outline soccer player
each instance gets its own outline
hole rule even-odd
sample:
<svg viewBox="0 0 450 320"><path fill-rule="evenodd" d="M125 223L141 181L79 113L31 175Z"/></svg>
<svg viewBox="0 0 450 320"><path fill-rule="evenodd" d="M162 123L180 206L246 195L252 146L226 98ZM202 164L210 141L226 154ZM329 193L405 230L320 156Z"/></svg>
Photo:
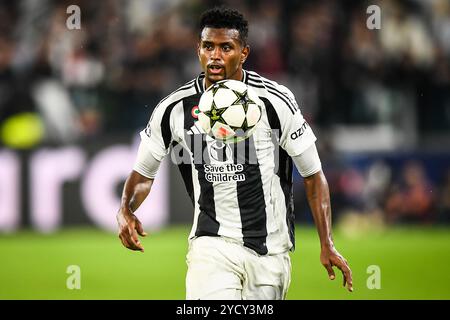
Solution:
<svg viewBox="0 0 450 320"><path fill-rule="evenodd" d="M320 260L332 281L335 277L333 266L343 271L343 284L352 292L352 274L346 260L335 248L331 230L331 211L329 191L315 144L316 137L302 115L291 91L285 87L242 68L251 50L247 43L248 23L239 12L221 7L208 10L202 14L200 21L200 34L197 52L203 72L197 77L169 95L157 105L145 130L141 131L141 142L133 170L125 183L121 204L117 217L119 228L119 236L124 246L132 250L145 251L137 236L146 236L140 221L133 214L149 193L160 163L168 153L171 146L181 145L189 162L178 165L189 195L195 207L193 224L189 239L189 247L187 256L186 299L285 299L290 282L291 268L289 252L294 249L294 226L292 180L293 161L303 177L308 201L317 228L321 246ZM223 79L240 80L253 89L264 103L263 114L257 129L248 139L235 144L223 144L206 135L196 121L199 99L206 88ZM229 176L240 175L235 179L218 179L221 165ZM238 144L245 144L245 155L237 154ZM242 165L233 165L240 161Z"/></svg>

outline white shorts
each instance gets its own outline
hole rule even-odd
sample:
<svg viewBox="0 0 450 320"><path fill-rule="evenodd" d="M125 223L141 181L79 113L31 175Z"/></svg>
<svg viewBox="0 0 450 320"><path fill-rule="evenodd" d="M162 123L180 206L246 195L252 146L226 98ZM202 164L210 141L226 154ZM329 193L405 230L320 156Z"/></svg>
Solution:
<svg viewBox="0 0 450 320"><path fill-rule="evenodd" d="M193 300L201 299L214 300L280 300L285 299L290 282L291 272L290 256L288 252L275 255L261 256L231 239L220 237L203 236L193 239L190 243L187 258L188 269L186 279L186 300Z"/></svg>

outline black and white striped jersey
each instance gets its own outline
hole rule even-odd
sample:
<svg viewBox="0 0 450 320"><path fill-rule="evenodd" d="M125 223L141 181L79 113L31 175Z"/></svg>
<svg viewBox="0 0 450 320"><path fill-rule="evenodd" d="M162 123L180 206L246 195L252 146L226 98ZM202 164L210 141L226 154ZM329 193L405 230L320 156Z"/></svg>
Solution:
<svg viewBox="0 0 450 320"><path fill-rule="evenodd" d="M150 149L157 160L162 160L172 148L170 155L173 161L177 162L189 195L194 205L194 220L189 238L204 236L221 236L234 239L261 255L281 253L294 248L294 227L292 173L293 167L291 156L299 155L314 143L316 138L309 125L304 119L292 93L285 87L258 75L257 73L244 70L243 82L253 88L265 105L260 123L251 137L239 143L224 144L206 135L198 124L196 111L201 95L205 90L203 73L162 100L155 109L145 130L141 131L141 139Z"/></svg>

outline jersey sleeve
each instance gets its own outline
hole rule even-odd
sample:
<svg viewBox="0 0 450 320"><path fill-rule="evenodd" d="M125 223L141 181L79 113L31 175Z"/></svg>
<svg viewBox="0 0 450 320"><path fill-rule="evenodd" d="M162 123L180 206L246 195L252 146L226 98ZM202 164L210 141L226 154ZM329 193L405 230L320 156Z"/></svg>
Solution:
<svg viewBox="0 0 450 320"><path fill-rule="evenodd" d="M284 94L287 98L290 105L278 113L279 117L281 130L281 134L279 142L281 147L292 157L299 155L309 148L310 146L314 144L317 139L308 123L304 118L296 101L294 96L290 90L283 86L281 86ZM293 110L291 113L290 109Z"/></svg>
<svg viewBox="0 0 450 320"><path fill-rule="evenodd" d="M158 106L153 112L146 128L140 132L141 143L144 144L151 154L156 160L161 161L168 154L170 145L172 138L170 119L170 110L163 108L163 106Z"/></svg>
<svg viewBox="0 0 450 320"><path fill-rule="evenodd" d="M317 151L315 144L312 145L302 153L300 155L294 156L292 158L299 172L302 177L308 177L318 172L322 169L320 158Z"/></svg>

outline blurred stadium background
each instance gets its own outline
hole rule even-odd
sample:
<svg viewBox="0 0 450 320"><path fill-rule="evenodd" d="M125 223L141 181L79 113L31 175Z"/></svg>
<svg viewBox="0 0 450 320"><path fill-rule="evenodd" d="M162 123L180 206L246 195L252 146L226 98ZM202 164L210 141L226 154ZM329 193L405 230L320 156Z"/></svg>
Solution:
<svg viewBox="0 0 450 320"><path fill-rule="evenodd" d="M0 2L0 299L183 299L187 237L192 217L192 208L175 165L168 158L158 174L157 184L145 206L137 212L151 234L144 240L145 254L124 250L114 232L121 188L134 160L139 131L144 128L153 109L160 99L201 72L196 58L197 20L201 11L219 2L202 0L122 0L84 1L21 0ZM336 243L353 268L355 292L349 295L338 283L330 283L319 261L319 246L305 198L301 178L295 173L295 197L297 228L297 250L293 255L293 277L288 299L450 299L450 276L447 269L450 258L450 6L449 0L369 1L228 1L220 2L243 12L250 22L251 55L245 67L286 85L294 92L305 116L316 132L324 170L330 185ZM70 290L66 288L67 268L70 264L81 267L81 290ZM373 4L381 7L381 30L369 30L366 25L368 6ZM72 13L66 11L71 4L81 8L81 29L69 30L65 23ZM380 266L381 288L372 290L367 285L372 265Z"/></svg>

